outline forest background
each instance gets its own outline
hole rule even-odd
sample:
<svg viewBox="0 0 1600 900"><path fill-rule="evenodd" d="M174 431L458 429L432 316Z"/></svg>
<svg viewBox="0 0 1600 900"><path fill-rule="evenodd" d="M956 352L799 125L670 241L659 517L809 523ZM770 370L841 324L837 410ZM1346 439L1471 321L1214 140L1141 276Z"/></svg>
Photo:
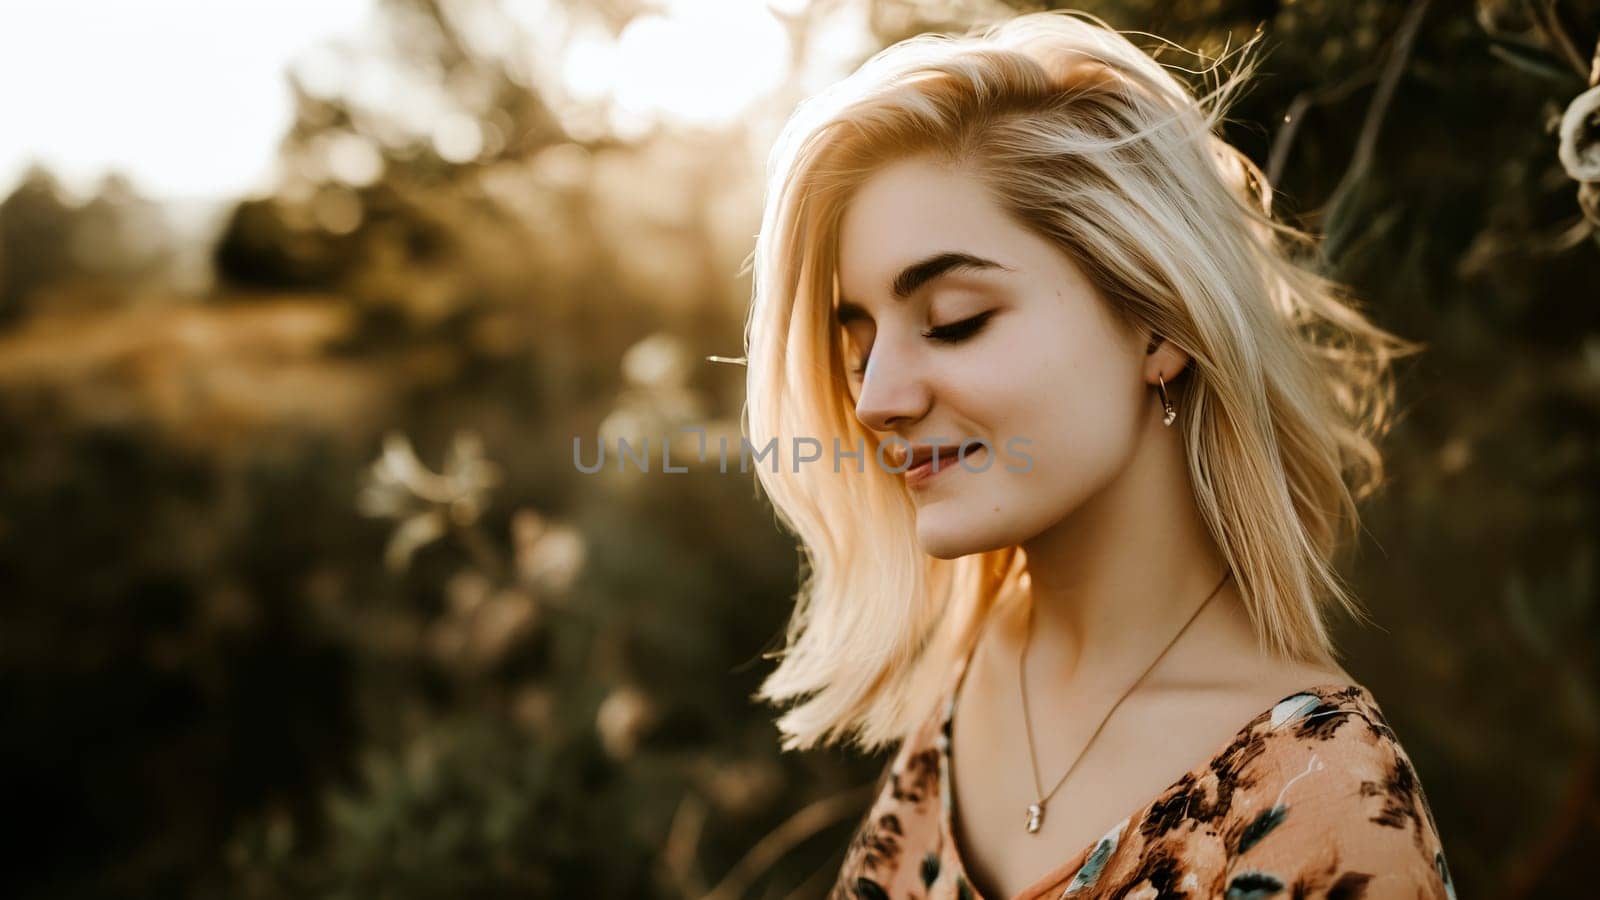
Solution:
<svg viewBox="0 0 1600 900"><path fill-rule="evenodd" d="M771 711L750 701L790 613L800 557L746 476L695 465L682 475L576 471L571 440L659 434L693 423L737 440L744 370L704 358L740 355L765 150L794 103L893 40L1025 5L887 0L645 3L640 0L378 0L362 40L309 47L283 75L294 104L268 188L206 203L150 195L121 173L75 191L40 158L0 202L0 786L17 830L0 851L5 896L821 897L884 761L834 751L780 754ZM1265 64L1224 128L1275 181L1283 217L1325 235L1328 271L1355 286L1380 324L1429 347L1400 369L1400 422L1384 443L1392 481L1370 502L1350 580L1382 629L1339 628L1348 668L1378 695L1424 780L1462 896L1517 898L1579 891L1600 851L1600 660L1596 660L1597 409L1600 405L1599 5L1588 1L1109 0L1076 4L1119 28L1150 32L1213 56L1264 31ZM0 31L27 40L27 4L0 11ZM0 87L0 96L50 96L44 79Z"/></svg>

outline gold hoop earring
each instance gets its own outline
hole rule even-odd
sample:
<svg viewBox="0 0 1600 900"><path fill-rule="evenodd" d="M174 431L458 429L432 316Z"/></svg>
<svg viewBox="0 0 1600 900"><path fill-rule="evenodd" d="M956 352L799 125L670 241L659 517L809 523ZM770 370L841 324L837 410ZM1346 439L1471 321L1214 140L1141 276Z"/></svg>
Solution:
<svg viewBox="0 0 1600 900"><path fill-rule="evenodd" d="M1164 378L1158 373L1159 392L1164 412L1162 425L1167 426L1171 426L1176 417L1176 410L1171 402L1164 384Z"/></svg>

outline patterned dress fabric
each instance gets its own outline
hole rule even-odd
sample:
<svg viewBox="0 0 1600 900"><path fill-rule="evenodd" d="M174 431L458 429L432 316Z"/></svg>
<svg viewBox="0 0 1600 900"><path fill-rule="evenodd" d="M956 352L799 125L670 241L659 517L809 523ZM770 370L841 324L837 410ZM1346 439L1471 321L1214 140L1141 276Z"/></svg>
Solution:
<svg viewBox="0 0 1600 900"><path fill-rule="evenodd" d="M1217 753L1021 892L1013 900L1084 898L1203 898L1258 900L1265 898L1418 898L1454 900L1455 892L1432 814L1414 767L1369 691L1357 683L1312 687L1285 697L1253 718ZM873 803L851 839L828 900L925 898L929 900L982 900L966 873L954 836L949 747L955 700L970 655L961 661L940 709L903 743L880 777ZM1019 819L1018 838L1027 839Z"/></svg>

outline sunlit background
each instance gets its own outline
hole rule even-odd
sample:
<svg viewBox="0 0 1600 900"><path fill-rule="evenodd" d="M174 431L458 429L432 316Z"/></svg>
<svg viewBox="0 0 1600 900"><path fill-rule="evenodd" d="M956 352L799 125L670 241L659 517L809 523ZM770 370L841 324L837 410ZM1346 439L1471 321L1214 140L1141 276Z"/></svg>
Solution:
<svg viewBox="0 0 1600 900"><path fill-rule="evenodd" d="M766 150L794 104L893 40L1022 6L952 0L321 0L146 2L11 0L0 6L0 682L7 705L0 779L16 828L0 888L5 896L824 897L883 762L835 751L780 755L771 711L750 703L789 613L800 559L751 482L675 453L689 473L576 472L571 441L661 436L689 424L737 441L744 370L705 357L739 357ZM1284 216L1327 235L1327 271L1357 287L1380 324L1431 347L1400 379L1403 421L1385 445L1393 481L1368 507L1363 547L1348 575L1382 627L1339 629L1347 665L1378 697L1421 774L1463 897L1581 894L1597 844L1596 414L1600 391L1600 167L1591 126L1575 109L1592 86L1600 4L1588 1L1107 0L1080 5L1110 22L1214 55L1264 29L1270 50L1259 81L1233 111L1226 134L1275 178Z"/></svg>
<svg viewBox="0 0 1600 900"><path fill-rule="evenodd" d="M442 80L440 66L413 67L417 52L433 41L427 13L396 16L395 7L370 0L234 0L222 3L191 0L122 4L93 0L13 0L0 44L6 130L0 137L0 188L10 190L34 162L45 162L70 193L85 197L107 174L120 173L140 192L166 200L212 200L273 191L281 174L277 144L296 119L296 92L324 101L342 101L366 117L382 117L385 126L329 149L326 173L354 186L370 183L382 175L382 153L422 139L443 159L457 164L497 154L513 136L492 113L493 86L483 73ZM467 0L444 5L455 53L470 54L523 88L538 89L569 133L587 141L610 135L637 138L662 125L727 126L794 78L802 88L820 85L868 50L871 39L863 6L843 6L814 32L819 45L796 72L791 24L810 4L804 0L679 0L650 4L569 4L556 0Z"/></svg>

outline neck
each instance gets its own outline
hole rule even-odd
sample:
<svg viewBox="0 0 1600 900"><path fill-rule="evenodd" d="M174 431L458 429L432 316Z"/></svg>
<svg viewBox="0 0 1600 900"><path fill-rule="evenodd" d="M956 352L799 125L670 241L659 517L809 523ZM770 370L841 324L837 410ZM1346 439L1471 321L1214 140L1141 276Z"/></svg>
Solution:
<svg viewBox="0 0 1600 900"><path fill-rule="evenodd" d="M1228 567L1195 505L1180 437L1154 421L1153 432L1145 433L1128 465L1065 518L1023 545L1027 563L1026 602L1014 609L1009 629L1012 641L1028 640L1029 656L1056 676L1086 686L1125 684L1149 666L1208 597L1211 601L1157 667L1163 667L1183 654L1186 645L1200 645L1203 656L1223 644L1255 640L1232 578L1211 598ZM1031 628L1025 610L1032 608Z"/></svg>

